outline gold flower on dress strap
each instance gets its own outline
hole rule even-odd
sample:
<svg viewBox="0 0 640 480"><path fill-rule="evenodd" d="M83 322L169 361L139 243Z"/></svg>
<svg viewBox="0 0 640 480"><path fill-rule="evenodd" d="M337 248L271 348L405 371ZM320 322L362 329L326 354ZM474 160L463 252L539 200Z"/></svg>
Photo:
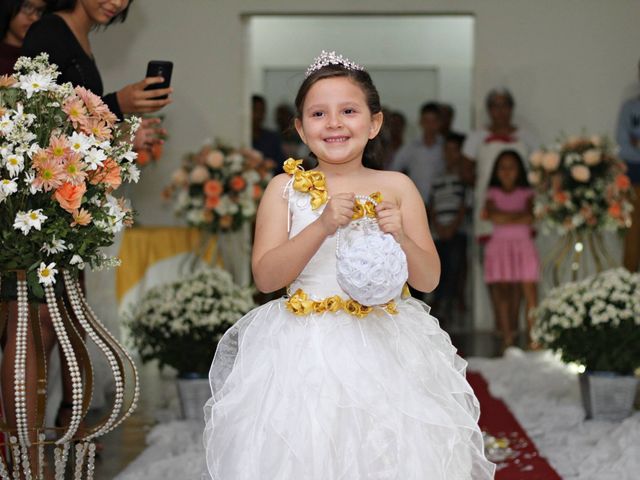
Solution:
<svg viewBox="0 0 640 480"><path fill-rule="evenodd" d="M289 158L284 162L283 167L284 172L290 175L293 175L298 168L303 162L302 160L296 160L292 158Z"/></svg>
<svg viewBox="0 0 640 480"><path fill-rule="evenodd" d="M315 210L328 201L328 194L326 188L326 182L324 174L318 171L306 171L301 167L302 161L291 158L284 162L283 168L286 173L293 176L293 189L305 193L309 193L311 197L311 207Z"/></svg>

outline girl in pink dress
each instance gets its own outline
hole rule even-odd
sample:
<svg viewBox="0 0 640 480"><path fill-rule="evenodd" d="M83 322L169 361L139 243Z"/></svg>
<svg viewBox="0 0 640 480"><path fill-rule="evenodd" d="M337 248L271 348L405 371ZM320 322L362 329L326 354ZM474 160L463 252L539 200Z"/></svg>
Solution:
<svg viewBox="0 0 640 480"><path fill-rule="evenodd" d="M484 215L486 219L493 223L493 233L486 246L484 262L484 278L489 287L497 326L503 337L503 348L509 347L513 342L514 332L517 332L521 298L523 293L526 301L525 313L530 341L530 333L532 325L532 312L537 302L537 283L539 279L540 269L538 254L532 238L533 208L534 193L528 183L524 163L519 153L514 150L505 150L497 158L490 179L489 188L487 192Z"/></svg>

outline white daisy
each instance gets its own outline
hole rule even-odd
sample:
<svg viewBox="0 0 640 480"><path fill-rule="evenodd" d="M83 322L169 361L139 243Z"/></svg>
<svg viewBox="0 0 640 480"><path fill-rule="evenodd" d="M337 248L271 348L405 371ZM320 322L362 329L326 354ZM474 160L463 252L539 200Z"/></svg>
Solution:
<svg viewBox="0 0 640 480"><path fill-rule="evenodd" d="M16 154L13 154L8 156L5 160L5 166L9 172L12 178L16 176L23 170L24 166L24 156Z"/></svg>
<svg viewBox="0 0 640 480"><path fill-rule="evenodd" d="M100 166L102 166L107 157L103 151L99 149L95 148L91 148L87 153L84 159L88 166L88 170L96 170Z"/></svg>
<svg viewBox="0 0 640 480"><path fill-rule="evenodd" d="M38 143L32 143L26 151L25 153L27 154L29 158L32 158L34 154L41 150L40 145L39 147Z"/></svg>
<svg viewBox="0 0 640 480"><path fill-rule="evenodd" d="M85 263L81 256L77 254L75 254L70 261L71 266L72 265L77 265L80 270L84 269L85 267Z"/></svg>
<svg viewBox="0 0 640 480"><path fill-rule="evenodd" d="M53 82L51 77L37 73L33 72L22 77L18 85L22 89L27 93L27 98L31 98L33 94L37 92L50 90L51 86Z"/></svg>
<svg viewBox="0 0 640 480"><path fill-rule="evenodd" d="M74 132L69 138L69 143L72 150L83 155L87 153L92 145L92 141L89 137L82 133Z"/></svg>
<svg viewBox="0 0 640 480"><path fill-rule="evenodd" d="M42 209L37 209L35 210L31 210L26 213L26 219L30 227L31 228L35 228L36 230L40 230L43 222L48 218L46 215L42 214Z"/></svg>
<svg viewBox="0 0 640 480"><path fill-rule="evenodd" d="M129 182L135 183L139 183L138 182L140 178L140 169L134 164L130 164L128 169L126 172Z"/></svg>
<svg viewBox="0 0 640 480"><path fill-rule="evenodd" d="M13 226L15 230L20 230L25 236L30 232L31 226L28 220L28 214L24 212L19 211L16 215Z"/></svg>
<svg viewBox="0 0 640 480"><path fill-rule="evenodd" d="M2 179L0 182L0 191L5 198L10 195L16 192L18 188L17 182L13 179Z"/></svg>
<svg viewBox="0 0 640 480"><path fill-rule="evenodd" d="M15 124L11 119L10 113L7 113L1 117L0 120L0 132L6 136L10 134L14 128Z"/></svg>
<svg viewBox="0 0 640 480"><path fill-rule="evenodd" d="M5 159L10 155L13 153L13 149L14 145L9 143L10 144L4 144L0 146L0 156Z"/></svg>
<svg viewBox="0 0 640 480"><path fill-rule="evenodd" d="M65 245L65 241L61 239L56 239L55 235L50 243L44 243L40 250L45 252L50 255L59 253L67 250L67 246Z"/></svg>
<svg viewBox="0 0 640 480"><path fill-rule="evenodd" d="M25 184L29 186L30 193L33 195L39 192L40 191L42 191L42 187L35 187L33 183L35 179L35 172L34 170L30 170L25 173L25 176L24 180Z"/></svg>
<svg viewBox="0 0 640 480"><path fill-rule="evenodd" d="M130 150L124 154L122 158L128 161L129 162L133 162L136 160L138 156L137 152Z"/></svg>
<svg viewBox="0 0 640 480"><path fill-rule="evenodd" d="M46 285L53 285L56 281L55 276L58 272L55 267L57 263L53 262L47 265L42 261L37 271L39 283Z"/></svg>

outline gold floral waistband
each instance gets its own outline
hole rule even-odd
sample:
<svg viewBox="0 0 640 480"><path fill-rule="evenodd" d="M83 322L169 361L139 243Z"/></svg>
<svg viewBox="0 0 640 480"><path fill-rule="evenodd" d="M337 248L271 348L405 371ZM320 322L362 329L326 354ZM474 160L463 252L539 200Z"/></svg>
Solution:
<svg viewBox="0 0 640 480"><path fill-rule="evenodd" d="M332 296L321 300L310 300L308 296L302 289L298 289L295 293L286 298L285 305L287 309L296 315L302 316L314 313L336 312L342 310L351 315L362 318L369 314L376 308L380 308L391 314L398 314L396 301L392 300L382 305L375 307L363 305L352 299L344 299L337 295Z"/></svg>

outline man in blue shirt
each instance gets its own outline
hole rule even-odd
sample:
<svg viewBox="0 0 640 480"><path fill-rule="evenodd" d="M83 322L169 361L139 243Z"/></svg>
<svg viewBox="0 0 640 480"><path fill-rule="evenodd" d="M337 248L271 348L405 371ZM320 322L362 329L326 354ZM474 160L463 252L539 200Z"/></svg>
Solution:
<svg viewBox="0 0 640 480"><path fill-rule="evenodd" d="M620 157L626 162L628 169L628 174L635 192L635 198L632 199L634 208L632 215L632 224L625 237L624 267L633 272L640 270L640 95L626 101L622 106L618 119L616 134L616 139L620 149ZM640 78L640 62L638 66Z"/></svg>

